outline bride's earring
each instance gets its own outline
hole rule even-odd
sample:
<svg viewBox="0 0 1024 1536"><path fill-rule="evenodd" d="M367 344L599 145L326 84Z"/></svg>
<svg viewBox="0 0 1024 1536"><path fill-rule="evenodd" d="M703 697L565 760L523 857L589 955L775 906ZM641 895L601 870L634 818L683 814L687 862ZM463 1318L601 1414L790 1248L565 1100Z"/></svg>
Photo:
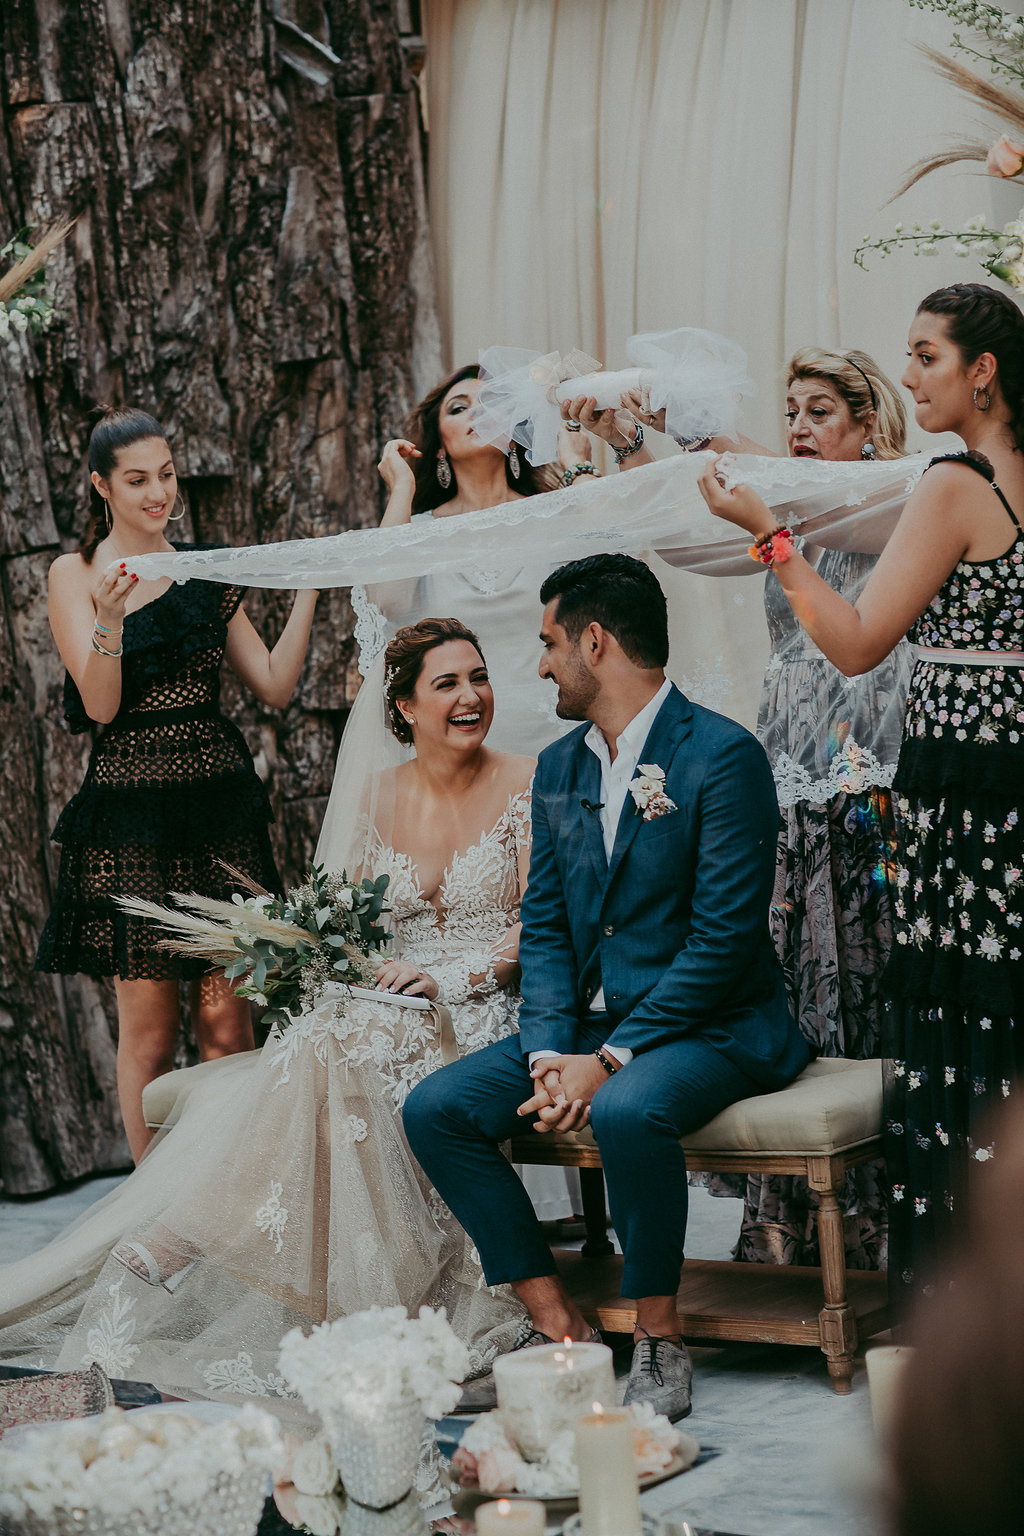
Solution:
<svg viewBox="0 0 1024 1536"><path fill-rule="evenodd" d="M876 459L876 450L873 442L869 439L864 442L860 451L861 458L868 461Z"/></svg>
<svg viewBox="0 0 1024 1536"><path fill-rule="evenodd" d="M437 454L436 475L438 483L442 489L446 490L450 488L452 481L452 472L446 453L442 448Z"/></svg>
<svg viewBox="0 0 1024 1536"><path fill-rule="evenodd" d="M516 443L513 440L510 445L507 457L508 459L508 466L514 480L519 481L521 474L521 463L518 455Z"/></svg>
<svg viewBox="0 0 1024 1536"><path fill-rule="evenodd" d="M177 521L182 519L185 515L186 507L180 491L177 493L175 506L180 499L181 503L181 508L180 512L173 512L169 514L168 521Z"/></svg>

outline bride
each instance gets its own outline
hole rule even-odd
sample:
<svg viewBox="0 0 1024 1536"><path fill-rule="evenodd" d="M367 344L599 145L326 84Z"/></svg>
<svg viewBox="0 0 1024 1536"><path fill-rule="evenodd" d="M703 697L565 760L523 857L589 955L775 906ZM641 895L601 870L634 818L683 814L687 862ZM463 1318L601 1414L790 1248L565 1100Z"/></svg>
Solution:
<svg viewBox="0 0 1024 1536"><path fill-rule="evenodd" d="M419 1007L352 998L336 987L312 1010L250 1057L232 1058L198 1082L173 1128L159 1136L135 1173L44 1250L0 1270L0 1358L68 1370L96 1362L113 1376L150 1381L165 1393L188 1399L271 1398L278 1417L301 1426L303 1406L289 1396L276 1366L279 1341L286 1331L376 1305L445 1306L456 1333L471 1347L474 1374L512 1343L524 1313L510 1290L485 1287L475 1250L410 1156L401 1130L400 1109L410 1089L441 1062L436 1015ZM519 905L528 863L530 758L494 752L484 744L494 712L491 686L476 636L456 619L427 619L398 631L360 700L379 717L380 729L364 772L342 753L317 858L332 868L387 875L395 933L392 958L381 963L376 987L445 1004L462 1054L515 1030ZM382 747L385 721L394 735L390 767ZM372 731L357 732L365 762Z"/></svg>

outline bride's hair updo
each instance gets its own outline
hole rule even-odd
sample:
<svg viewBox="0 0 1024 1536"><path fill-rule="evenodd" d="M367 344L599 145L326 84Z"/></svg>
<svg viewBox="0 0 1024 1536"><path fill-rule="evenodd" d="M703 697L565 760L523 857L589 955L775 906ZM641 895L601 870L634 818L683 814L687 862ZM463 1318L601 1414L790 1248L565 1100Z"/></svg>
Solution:
<svg viewBox="0 0 1024 1536"><path fill-rule="evenodd" d="M983 353L991 353L996 359L998 385L1010 412L1010 425L1017 449L1024 452L1024 314L1010 297L982 283L953 284L933 292L918 305L918 311L943 317L948 321L948 335L960 352L964 366L968 367Z"/></svg>
<svg viewBox="0 0 1024 1536"><path fill-rule="evenodd" d="M821 380L830 385L846 404L854 421L863 423L871 412L875 411L875 422L870 434L877 458L885 461L903 456L905 452L907 418L905 406L895 386L869 354L855 350L840 353L812 347L798 349L790 360L787 370L787 388L796 380Z"/></svg>
<svg viewBox="0 0 1024 1536"><path fill-rule="evenodd" d="M403 745L411 744L413 737L411 727L398 706L398 701L412 698L426 655L429 651L451 641L465 641L474 647L484 662L480 643L475 633L456 618L427 618L398 630L385 651L385 702L390 730Z"/></svg>
<svg viewBox="0 0 1024 1536"><path fill-rule="evenodd" d="M422 459L410 461L416 484L412 506L413 514L431 510L452 499L458 491L455 470L452 466L451 484L443 489L437 478L438 455L443 447L440 430L440 413L443 400L453 386L464 380L479 379L480 366L473 364L460 368L428 392L405 420L405 435L422 451ZM505 466L506 482L509 488L526 497L551 488L555 482L545 483L539 471L532 466L522 450L519 454L520 474L518 480L512 473L506 455Z"/></svg>
<svg viewBox="0 0 1024 1536"><path fill-rule="evenodd" d="M133 407L105 407L93 428L88 445L88 468L107 481L116 466L120 452L125 448L143 440L158 439L166 441L166 432L159 422L147 412ZM90 482L90 520L79 550L87 564L91 563L97 547L110 530L107 504Z"/></svg>

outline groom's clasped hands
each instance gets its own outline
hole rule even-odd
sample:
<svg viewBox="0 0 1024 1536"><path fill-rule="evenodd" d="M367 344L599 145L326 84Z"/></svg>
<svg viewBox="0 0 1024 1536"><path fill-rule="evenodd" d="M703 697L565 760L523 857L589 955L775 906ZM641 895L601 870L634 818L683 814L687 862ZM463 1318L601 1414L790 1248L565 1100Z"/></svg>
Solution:
<svg viewBox="0 0 1024 1536"><path fill-rule="evenodd" d="M590 1106L595 1093L607 1079L607 1073L593 1054L549 1056L537 1061L530 1072L537 1089L532 1097L519 1106L517 1113L522 1117L537 1115L533 1129L539 1132L562 1132L580 1129L590 1120Z"/></svg>

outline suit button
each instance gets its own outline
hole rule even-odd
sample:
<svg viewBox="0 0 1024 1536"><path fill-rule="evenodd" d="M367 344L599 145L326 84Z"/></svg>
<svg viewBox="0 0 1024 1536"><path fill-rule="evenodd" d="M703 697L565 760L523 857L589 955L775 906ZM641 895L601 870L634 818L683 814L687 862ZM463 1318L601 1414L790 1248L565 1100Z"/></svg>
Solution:
<svg viewBox="0 0 1024 1536"><path fill-rule="evenodd" d="M609 924L604 926L603 931L604 935L609 937L613 936L615 930L613 925Z"/></svg>

